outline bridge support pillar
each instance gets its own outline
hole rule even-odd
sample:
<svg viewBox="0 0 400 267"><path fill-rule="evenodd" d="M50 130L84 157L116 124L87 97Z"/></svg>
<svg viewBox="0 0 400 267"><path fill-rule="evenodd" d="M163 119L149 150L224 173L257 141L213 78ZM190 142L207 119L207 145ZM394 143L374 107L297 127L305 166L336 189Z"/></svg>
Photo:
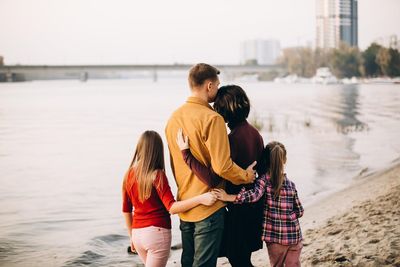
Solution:
<svg viewBox="0 0 400 267"><path fill-rule="evenodd" d="M153 82L157 82L158 81L158 77L157 68L154 68L152 74Z"/></svg>
<svg viewBox="0 0 400 267"><path fill-rule="evenodd" d="M6 75L6 82L15 82L16 80L16 74L11 72L7 72Z"/></svg>

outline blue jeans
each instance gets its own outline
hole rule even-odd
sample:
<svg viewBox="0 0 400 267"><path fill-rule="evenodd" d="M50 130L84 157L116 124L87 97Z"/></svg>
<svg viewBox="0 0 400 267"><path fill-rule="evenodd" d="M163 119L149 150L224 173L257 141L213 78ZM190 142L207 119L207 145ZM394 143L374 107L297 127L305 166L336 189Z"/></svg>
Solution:
<svg viewBox="0 0 400 267"><path fill-rule="evenodd" d="M182 241L182 245L183 249L181 259L181 263L182 267L215 267L217 260L224 226L225 208L222 208L204 220L197 222L190 222L180 221L180 226Z"/></svg>

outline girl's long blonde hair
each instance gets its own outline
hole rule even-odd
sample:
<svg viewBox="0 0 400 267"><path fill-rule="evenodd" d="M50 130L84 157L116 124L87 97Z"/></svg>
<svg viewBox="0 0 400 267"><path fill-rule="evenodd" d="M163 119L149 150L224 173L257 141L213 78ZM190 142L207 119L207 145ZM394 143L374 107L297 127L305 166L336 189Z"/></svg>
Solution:
<svg viewBox="0 0 400 267"><path fill-rule="evenodd" d="M269 172L274 193L275 200L279 196L284 180L284 165L286 162L286 150L283 144L277 141L273 141L268 143L266 147L267 151L269 150Z"/></svg>
<svg viewBox="0 0 400 267"><path fill-rule="evenodd" d="M150 197L151 195L154 179L155 179L158 171L161 170L165 172L164 155L163 144L162 140L160 136L157 132L148 130L144 132L141 136L138 142L132 161L130 165L130 169L134 168L135 172L136 182L138 183L138 187L139 199L142 203ZM162 186L161 182L156 186Z"/></svg>

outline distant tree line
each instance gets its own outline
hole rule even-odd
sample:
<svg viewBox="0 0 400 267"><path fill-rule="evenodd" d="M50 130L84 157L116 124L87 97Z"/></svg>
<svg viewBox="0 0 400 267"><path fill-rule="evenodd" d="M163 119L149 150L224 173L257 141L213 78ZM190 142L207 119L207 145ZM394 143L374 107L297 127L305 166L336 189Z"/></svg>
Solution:
<svg viewBox="0 0 400 267"><path fill-rule="evenodd" d="M364 52L355 47L351 47L342 43L338 49L323 50L318 48L314 49L307 47L301 47L287 48L283 50L283 55L278 59L278 63L286 67L288 73L306 77L311 77L315 75L317 68L324 67L329 67L333 74L338 78L365 77L373 77L386 76L393 77L400 76L400 52L396 49L384 47L376 43L372 43Z"/></svg>
<svg viewBox="0 0 400 267"><path fill-rule="evenodd" d="M3 66L4 64L4 60L3 56L0 55L0 66Z"/></svg>

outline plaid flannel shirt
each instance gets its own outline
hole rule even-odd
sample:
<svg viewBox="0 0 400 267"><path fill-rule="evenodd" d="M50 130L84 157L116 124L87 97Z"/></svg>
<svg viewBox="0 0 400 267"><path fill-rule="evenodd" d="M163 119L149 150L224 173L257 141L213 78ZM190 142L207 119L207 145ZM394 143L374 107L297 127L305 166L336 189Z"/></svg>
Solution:
<svg viewBox="0 0 400 267"><path fill-rule="evenodd" d="M268 175L262 175L254 184L254 188L246 191L247 190L243 187L237 196L234 202L236 204L256 202L258 200L265 194L263 226L262 240L269 243L278 243L284 245L292 245L297 243L302 240L302 235L298 219L303 215L304 210L299 200L295 184L288 179L287 179L286 175L278 198L274 199L273 194L273 188Z"/></svg>

